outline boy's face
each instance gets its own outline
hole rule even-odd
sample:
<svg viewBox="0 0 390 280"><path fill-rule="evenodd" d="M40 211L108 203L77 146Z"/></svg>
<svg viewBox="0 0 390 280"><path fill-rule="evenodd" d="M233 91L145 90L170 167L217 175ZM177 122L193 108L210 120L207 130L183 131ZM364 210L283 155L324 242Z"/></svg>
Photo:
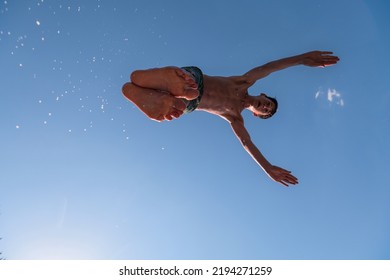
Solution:
<svg viewBox="0 0 390 280"><path fill-rule="evenodd" d="M268 98L266 94L262 93L261 95L255 97L254 99L254 103L252 104L253 108L252 111L254 116L258 117L263 116L267 116L272 112L273 112L275 105L273 101Z"/></svg>

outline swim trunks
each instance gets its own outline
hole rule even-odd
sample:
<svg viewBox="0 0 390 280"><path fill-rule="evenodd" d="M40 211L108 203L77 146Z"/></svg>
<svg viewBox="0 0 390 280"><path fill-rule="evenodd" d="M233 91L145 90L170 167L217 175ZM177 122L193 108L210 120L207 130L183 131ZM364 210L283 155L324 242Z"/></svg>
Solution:
<svg viewBox="0 0 390 280"><path fill-rule="evenodd" d="M197 67L193 66L190 66L186 67L182 67L180 68L191 74L195 80L198 86L199 95L196 99L190 100L182 100L186 102L186 108L184 111L185 114L192 112L199 106L203 93L204 86L203 85L203 74L201 70Z"/></svg>

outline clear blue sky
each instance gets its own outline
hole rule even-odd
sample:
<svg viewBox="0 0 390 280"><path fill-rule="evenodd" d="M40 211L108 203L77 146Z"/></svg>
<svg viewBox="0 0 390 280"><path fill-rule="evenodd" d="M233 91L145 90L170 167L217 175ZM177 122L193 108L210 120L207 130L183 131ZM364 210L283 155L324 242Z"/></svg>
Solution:
<svg viewBox="0 0 390 280"><path fill-rule="evenodd" d="M390 4L386 1L339 0L271 1L97 1L1 0L0 7L0 113L0 171L0 250L7 259L377 259L390 259L390 203L389 94ZM169 65L196 65L209 75L238 75L269 61L317 49L332 51L342 59L338 65L324 69L299 66L274 73L249 89L252 95L264 92L279 99L279 112L270 120L260 120L245 112L246 125L254 141L271 163L293 171L300 181L298 186L286 188L270 180L241 147L225 121L203 112L195 112L171 122L159 123L148 120L140 111L122 97L120 90L132 70Z"/></svg>

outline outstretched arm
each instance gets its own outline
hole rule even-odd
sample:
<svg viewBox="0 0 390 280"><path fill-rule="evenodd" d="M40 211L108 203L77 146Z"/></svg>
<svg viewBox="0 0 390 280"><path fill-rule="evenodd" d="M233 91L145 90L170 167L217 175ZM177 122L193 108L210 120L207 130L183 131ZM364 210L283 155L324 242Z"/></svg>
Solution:
<svg viewBox="0 0 390 280"><path fill-rule="evenodd" d="M290 67L298 65L303 65L313 67L325 67L330 66L336 64L340 59L336 56L332 56L333 53L328 51L312 51L299 55L285 58L278 60L272 61L261 66L255 68L244 74L244 76L249 84L252 85L258 80L265 77L274 72Z"/></svg>
<svg viewBox="0 0 390 280"><path fill-rule="evenodd" d="M277 166L272 165L262 154L252 141L250 136L244 125L243 120L237 119L229 120L229 121L234 132L237 137L240 141L245 150L250 154L253 159L257 162L267 175L275 181L280 183L287 187L290 184L298 184L298 179L291 174L291 172Z"/></svg>

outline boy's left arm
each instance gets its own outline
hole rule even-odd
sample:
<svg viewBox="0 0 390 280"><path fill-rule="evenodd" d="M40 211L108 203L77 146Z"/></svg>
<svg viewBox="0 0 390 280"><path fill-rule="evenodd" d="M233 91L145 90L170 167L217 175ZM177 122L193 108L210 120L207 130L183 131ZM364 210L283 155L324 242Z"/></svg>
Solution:
<svg viewBox="0 0 390 280"><path fill-rule="evenodd" d="M258 80L267 76L272 73L276 71L282 70L286 68L299 65L303 65L313 67L325 67L330 66L336 64L340 59L336 56L332 56L333 53L328 51L312 51L303 54L272 61L261 66L254 68L243 75L245 78L248 84L252 85Z"/></svg>

